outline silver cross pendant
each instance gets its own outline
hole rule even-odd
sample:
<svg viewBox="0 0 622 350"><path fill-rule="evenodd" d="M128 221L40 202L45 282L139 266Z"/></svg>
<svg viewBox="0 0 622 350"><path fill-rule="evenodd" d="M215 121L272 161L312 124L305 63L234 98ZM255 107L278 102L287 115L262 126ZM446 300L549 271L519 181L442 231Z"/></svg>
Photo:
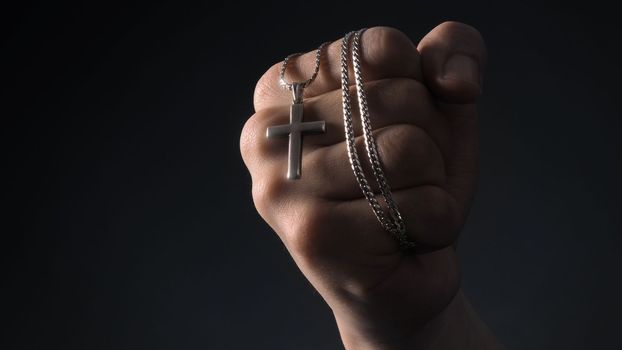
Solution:
<svg viewBox="0 0 622 350"><path fill-rule="evenodd" d="M302 139L304 134L317 134L326 132L326 125L324 121L303 122L303 97L304 83L292 83L293 103L290 107L290 123L282 125L268 127L266 131L267 138L289 137L288 164L287 178L292 181L301 177Z"/></svg>

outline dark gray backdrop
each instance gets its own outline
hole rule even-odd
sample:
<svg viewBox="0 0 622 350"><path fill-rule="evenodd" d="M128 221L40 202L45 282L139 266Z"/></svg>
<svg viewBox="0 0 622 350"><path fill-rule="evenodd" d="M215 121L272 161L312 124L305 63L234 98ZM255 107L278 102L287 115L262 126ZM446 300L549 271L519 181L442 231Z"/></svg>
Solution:
<svg viewBox="0 0 622 350"><path fill-rule="evenodd" d="M450 18L477 26L488 42L490 61L481 102L481 179L474 209L459 245L466 292L495 333L512 349L579 349L612 348L619 342L622 285L619 270L622 221L620 217L622 124L618 100L621 81L620 21L612 10L592 2L581 6L517 2L427 2L257 3L205 2L200 5L168 1L143 4L74 4L25 2L4 8L2 15L2 107L5 185L3 197L11 209L5 212L1 258L3 270L1 286L2 349L341 349L330 311L298 271L281 244L255 212L251 202L249 178L238 154L239 131L251 112L254 83L265 69L291 52L311 50L320 43L364 26L389 25L403 29L415 42L437 24Z"/></svg>

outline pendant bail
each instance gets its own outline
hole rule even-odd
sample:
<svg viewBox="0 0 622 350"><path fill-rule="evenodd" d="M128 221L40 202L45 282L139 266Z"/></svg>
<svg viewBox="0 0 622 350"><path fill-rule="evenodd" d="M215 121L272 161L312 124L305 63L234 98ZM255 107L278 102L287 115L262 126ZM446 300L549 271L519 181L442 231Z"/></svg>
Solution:
<svg viewBox="0 0 622 350"><path fill-rule="evenodd" d="M292 87L291 90L293 94L293 102L294 104L298 104L303 102L303 97L305 85L303 82L294 82L296 83L292 83Z"/></svg>

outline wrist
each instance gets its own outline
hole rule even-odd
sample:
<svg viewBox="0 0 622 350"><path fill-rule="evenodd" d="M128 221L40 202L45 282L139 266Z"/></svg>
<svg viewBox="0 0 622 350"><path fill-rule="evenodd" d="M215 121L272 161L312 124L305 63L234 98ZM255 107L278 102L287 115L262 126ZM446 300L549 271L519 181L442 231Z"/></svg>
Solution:
<svg viewBox="0 0 622 350"><path fill-rule="evenodd" d="M504 348L496 340L484 323L480 320L461 290L459 290L452 300L442 312L432 319L426 322L413 322L409 323L388 321L380 322L355 318L351 314L335 312L335 316L343 343L347 350L445 350L455 349L466 350L499 350Z"/></svg>
<svg viewBox="0 0 622 350"><path fill-rule="evenodd" d="M346 350L420 350L433 350L433 346L446 331L448 320L452 318L457 311L456 303L458 300L456 295L445 309L431 320L424 321L415 319L396 320L389 315L382 318L375 315L361 316L362 312L338 312L334 314L344 346Z"/></svg>

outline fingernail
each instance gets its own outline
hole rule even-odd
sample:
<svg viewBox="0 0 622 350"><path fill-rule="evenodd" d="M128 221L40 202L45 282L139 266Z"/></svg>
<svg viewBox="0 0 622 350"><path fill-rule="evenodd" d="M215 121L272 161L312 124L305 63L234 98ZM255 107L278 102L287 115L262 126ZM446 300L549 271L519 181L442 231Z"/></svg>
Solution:
<svg viewBox="0 0 622 350"><path fill-rule="evenodd" d="M481 79L478 62L473 58L464 54L454 54L445 62L443 79L450 79L464 81L478 86L481 91Z"/></svg>

